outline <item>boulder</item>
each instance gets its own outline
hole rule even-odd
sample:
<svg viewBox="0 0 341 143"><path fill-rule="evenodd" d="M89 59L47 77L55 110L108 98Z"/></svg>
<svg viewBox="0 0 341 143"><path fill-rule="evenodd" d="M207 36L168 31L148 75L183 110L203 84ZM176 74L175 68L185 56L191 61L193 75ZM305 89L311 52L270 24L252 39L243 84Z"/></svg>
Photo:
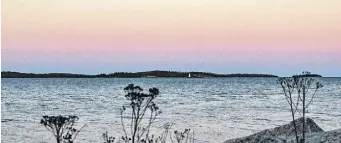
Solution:
<svg viewBox="0 0 341 143"><path fill-rule="evenodd" d="M295 139L295 134L294 123L293 121L289 123L275 128L269 129L264 130L246 137L231 139L224 142L226 143L275 143L290 142L292 138ZM324 132L312 119L308 118L306 118L306 135L313 133L319 133ZM295 119L295 123L297 127L297 131L299 135L303 132L303 118Z"/></svg>

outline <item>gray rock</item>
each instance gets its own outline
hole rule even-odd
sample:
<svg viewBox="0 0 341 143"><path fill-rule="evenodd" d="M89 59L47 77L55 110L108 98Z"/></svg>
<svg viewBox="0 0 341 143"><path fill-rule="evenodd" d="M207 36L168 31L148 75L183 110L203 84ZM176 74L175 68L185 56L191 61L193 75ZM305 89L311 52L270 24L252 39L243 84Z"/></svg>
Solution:
<svg viewBox="0 0 341 143"><path fill-rule="evenodd" d="M246 137L231 139L224 142L226 143L278 143L291 142L291 138L295 139L295 132L294 128L293 121L289 123L275 128L269 129L264 130ZM312 119L308 118L306 118L306 133L307 135L313 133L319 133L324 132ZM298 134L301 134L303 131L303 118L300 118L295 120L296 125Z"/></svg>
<svg viewBox="0 0 341 143"><path fill-rule="evenodd" d="M337 130L336 130L325 132L320 132L310 133L306 134L306 143L341 143L341 129ZM290 137L289 137L284 141L280 143L295 143L296 141L294 136ZM303 138L302 137L300 134L299 139Z"/></svg>
<svg viewBox="0 0 341 143"><path fill-rule="evenodd" d="M328 132L316 133L307 134L306 137L306 143L341 143L341 129L337 130L329 131Z"/></svg>

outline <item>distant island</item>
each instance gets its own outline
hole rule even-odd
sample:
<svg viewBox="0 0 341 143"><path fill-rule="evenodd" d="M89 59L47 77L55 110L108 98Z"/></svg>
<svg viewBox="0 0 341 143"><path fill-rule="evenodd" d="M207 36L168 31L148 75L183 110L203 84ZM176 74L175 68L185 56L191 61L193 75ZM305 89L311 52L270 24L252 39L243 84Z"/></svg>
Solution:
<svg viewBox="0 0 341 143"><path fill-rule="evenodd" d="M323 77L321 75L317 74L313 74L307 71L303 71L305 72L301 72L303 73L298 75L294 75L291 77Z"/></svg>
<svg viewBox="0 0 341 143"><path fill-rule="evenodd" d="M172 71L168 71L154 70L156 71L136 72L118 72L107 74L101 73L103 74L91 75L82 74L60 73L45 73L41 74L31 73L25 73L17 72L5 71L1 72L1 78L209 78L230 77L277 77L279 76L268 74L220 74L205 72L188 72Z"/></svg>

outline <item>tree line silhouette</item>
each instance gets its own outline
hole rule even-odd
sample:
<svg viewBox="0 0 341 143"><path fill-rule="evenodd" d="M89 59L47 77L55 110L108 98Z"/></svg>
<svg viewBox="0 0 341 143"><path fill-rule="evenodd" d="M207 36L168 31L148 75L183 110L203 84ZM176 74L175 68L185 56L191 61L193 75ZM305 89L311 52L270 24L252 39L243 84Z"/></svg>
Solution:
<svg viewBox="0 0 341 143"><path fill-rule="evenodd" d="M191 76L191 78L195 78L216 77L277 77L279 76L268 74L244 74L240 73L236 74L219 74L207 72L188 72L172 71L168 71L154 70L156 71L136 72L116 72L107 74L103 73L95 75L78 74L66 73L45 73L41 74L31 73L25 73L6 71L1 72L1 77L4 78L185 78L189 77L189 73Z"/></svg>

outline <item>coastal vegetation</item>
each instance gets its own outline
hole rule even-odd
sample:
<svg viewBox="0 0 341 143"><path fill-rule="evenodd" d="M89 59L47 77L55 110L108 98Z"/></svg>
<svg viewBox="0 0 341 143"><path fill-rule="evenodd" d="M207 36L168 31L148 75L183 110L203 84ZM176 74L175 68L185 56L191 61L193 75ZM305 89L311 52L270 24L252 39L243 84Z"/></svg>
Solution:
<svg viewBox="0 0 341 143"><path fill-rule="evenodd" d="M121 121L122 127L124 134L120 139L127 143L137 143L141 142L143 143L148 142L153 142L154 138L150 134L150 129L152 124L153 124L157 117L161 112L158 106L154 103L154 99L159 95L159 90L156 88L150 88L148 93L142 93L143 89L139 86L131 84L124 88L124 90L126 93L125 98L130 102L126 105L123 105L120 113L121 117ZM107 132L102 135L107 143L111 142L106 139L108 135ZM126 111L131 112L125 115L130 116L130 118L123 118ZM125 125L125 123L130 123L130 125ZM130 120L125 122L124 119ZM110 137L113 139L115 137Z"/></svg>
<svg viewBox="0 0 341 143"><path fill-rule="evenodd" d="M148 93L144 93L142 88L133 84L129 84L124 90L126 94L125 97L128 102L124 105L122 107L120 111L120 116L122 128L123 135L119 137L108 136L108 132L103 133L102 137L103 137L105 143L114 143L116 139L117 142L132 143L166 143L168 139L173 143L189 143L190 139L194 142L194 131L192 136L189 134L191 130L190 129L186 129L182 132L175 130L172 133L171 131L173 123L168 123L170 122L164 124L164 130L159 137L151 133L151 128L153 124L157 118L162 112L154 101L158 96L160 91L156 88L149 88Z"/></svg>
<svg viewBox="0 0 341 143"><path fill-rule="evenodd" d="M160 113L161 115L161 110L154 101L159 95L159 90L156 88L150 88L147 93L143 92L144 90L139 86L135 86L134 84L130 84L124 88L125 93L125 97L128 102L124 104L120 110L120 117L122 128L122 136L109 136L108 132L103 133L102 136L104 143L118 143L122 142L127 143L166 143L168 139L173 143L194 143L194 131L190 134L191 129L186 129L182 132L177 130L171 131L174 123L170 123L168 122L164 124L164 131L158 136L151 133L153 124L157 118ZM74 125L79 118L76 116L43 116L40 123L50 132L54 135L57 143L73 143L76 138L78 134L84 126L79 129L75 129Z"/></svg>
<svg viewBox="0 0 341 143"><path fill-rule="evenodd" d="M47 130L53 134L55 138L57 143L73 143L76 138L78 134L84 126L79 129L76 129L74 126L76 122L77 122L79 118L76 116L64 116L58 115L60 116L43 116L40 122Z"/></svg>
<svg viewBox="0 0 341 143"><path fill-rule="evenodd" d="M292 120L290 123L283 125L270 129L266 129L248 136L239 138L229 139L225 143L287 143L341 143L341 129L329 131L325 131L321 128L311 119L306 116L307 111L308 107L312 104L319 90L323 87L322 83L318 82L316 77L321 77L314 74L310 74L310 72L303 72L299 75L295 75L291 77L279 78L277 83L280 85L283 94L290 107L291 114Z"/></svg>
<svg viewBox="0 0 341 143"><path fill-rule="evenodd" d="M319 82L312 78L310 78L310 72L303 72L301 73L303 74L294 76L291 78L281 78L277 81L281 85L283 92L283 93L290 107L293 122L296 140L297 143L300 142L305 143L306 123L306 117L305 115L308 107L312 102L318 90L324 86ZM296 127L295 118L297 112L302 118L302 137L300 140L297 130L297 125Z"/></svg>

